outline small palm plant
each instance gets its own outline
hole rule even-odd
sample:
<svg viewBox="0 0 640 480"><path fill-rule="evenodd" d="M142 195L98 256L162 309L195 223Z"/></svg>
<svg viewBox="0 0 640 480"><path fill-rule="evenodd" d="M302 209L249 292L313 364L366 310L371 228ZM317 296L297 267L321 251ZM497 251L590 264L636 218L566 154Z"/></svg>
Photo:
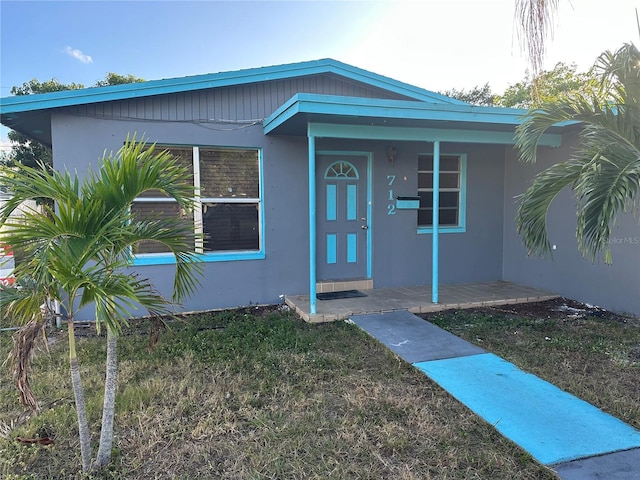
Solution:
<svg viewBox="0 0 640 480"><path fill-rule="evenodd" d="M0 212L0 225L6 226L0 235L0 242L11 245L23 253L25 260L15 267L15 275L21 282L30 284L31 288L15 289L1 296L0 305L15 318L33 319L47 297L61 301L67 316L70 367L78 420L83 472L104 466L111 460L117 365L117 336L132 311L143 308L153 315L169 315L171 303L156 292L150 281L131 271L132 250L139 242L152 241L164 244L175 257L175 273L172 302L179 302L197 288L197 277L201 269L193 249L193 223L176 218L136 218L130 213L134 199L150 190L173 199L186 211L192 208L194 191L183 168L179 167L168 152L159 152L133 136L115 155L104 156L99 172L88 175L82 183L67 172L48 172L23 166L16 169L2 168L0 174L13 195ZM97 329L105 326L107 334L107 362L100 444L96 460L91 464L90 434L75 343L74 317L78 309L94 304ZM8 217L23 201L35 198L45 199L55 206L27 213L23 222L12 221Z"/></svg>
<svg viewBox="0 0 640 480"><path fill-rule="evenodd" d="M572 158L552 166L541 172L521 198L517 214L517 229L528 252L544 256L551 252L546 219L550 204L563 189L571 187L577 200L577 235L579 251L593 261L601 251L607 264L612 262L609 241L616 216L625 211L637 209L640 189L640 53L634 45L626 44L614 53L607 51L600 56L594 68L600 84L600 93L594 96L578 93L560 97L531 110L517 130L516 139L523 160L529 162L536 160L538 142L546 130L559 122L574 121L581 127L578 145Z"/></svg>

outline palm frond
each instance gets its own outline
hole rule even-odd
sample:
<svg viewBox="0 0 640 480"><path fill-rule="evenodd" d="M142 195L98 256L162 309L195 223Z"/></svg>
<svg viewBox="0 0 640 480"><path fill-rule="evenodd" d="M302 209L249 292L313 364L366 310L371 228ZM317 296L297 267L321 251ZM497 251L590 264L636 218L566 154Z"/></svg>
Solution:
<svg viewBox="0 0 640 480"><path fill-rule="evenodd" d="M200 257L194 250L194 244L198 237L194 234L192 224L176 218L157 218L155 219L139 220L132 223L130 231L131 235L128 239L129 245L133 247L138 243L151 241L162 244L174 255L176 262L176 270L174 278L174 286L173 301L180 302L194 292L199 284L199 279L203 271Z"/></svg>
<svg viewBox="0 0 640 480"><path fill-rule="evenodd" d="M547 214L551 204L560 192L566 188L573 186L579 178L582 171L582 163L571 161L553 165L537 175L533 183L521 197L517 213L517 232L521 234L524 245L529 255L536 255L545 256L550 254L552 250L548 237Z"/></svg>
<svg viewBox="0 0 640 480"><path fill-rule="evenodd" d="M542 71L544 57L546 49L545 46L547 38L552 34L554 16L558 8L558 0L517 0L515 14L519 26L521 30L520 35L520 40L524 45L534 78Z"/></svg>
<svg viewBox="0 0 640 480"><path fill-rule="evenodd" d="M546 235L546 217L550 201L555 197L553 190L560 185L561 169L571 167L565 174L573 179L571 185L577 201L577 229L578 247L582 254L594 261L599 252L603 252L605 261L612 262L609 240L616 216L630 208L637 208L640 188L640 52L631 44L626 44L615 52L604 52L599 58L594 68L600 79L601 91L592 99L580 94L561 97L529 112L515 134L522 161L532 162L536 160L538 142L544 133L559 122L572 121L579 123L581 129L578 138L578 145L569 161L552 167L539 175L522 198L517 219L518 229L528 249L533 253L547 254L549 245Z"/></svg>

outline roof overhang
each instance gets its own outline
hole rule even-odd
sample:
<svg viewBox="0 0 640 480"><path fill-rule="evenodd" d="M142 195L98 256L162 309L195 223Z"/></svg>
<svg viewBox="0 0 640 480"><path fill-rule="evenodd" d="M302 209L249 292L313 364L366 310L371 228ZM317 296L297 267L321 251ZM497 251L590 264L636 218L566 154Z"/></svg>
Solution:
<svg viewBox="0 0 640 480"><path fill-rule="evenodd" d="M310 94L300 93L291 98L264 121L264 132L268 135L290 135L339 138L426 141L449 141L465 143L515 144L515 130L528 110L493 107L485 107L421 102ZM540 145L549 146L561 146L562 125L551 129L541 140Z"/></svg>

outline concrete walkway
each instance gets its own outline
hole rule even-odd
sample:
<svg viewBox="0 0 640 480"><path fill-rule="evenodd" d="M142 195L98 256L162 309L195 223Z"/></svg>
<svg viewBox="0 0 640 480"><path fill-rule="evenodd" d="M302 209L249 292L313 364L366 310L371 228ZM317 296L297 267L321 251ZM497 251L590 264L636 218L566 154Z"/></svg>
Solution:
<svg viewBox="0 0 640 480"><path fill-rule="evenodd" d="M428 376L508 438L528 452L537 460L553 469L563 480L640 480L640 432L612 416L533 375L520 370L514 365L406 311L394 311L388 313L353 315L350 320Z"/></svg>

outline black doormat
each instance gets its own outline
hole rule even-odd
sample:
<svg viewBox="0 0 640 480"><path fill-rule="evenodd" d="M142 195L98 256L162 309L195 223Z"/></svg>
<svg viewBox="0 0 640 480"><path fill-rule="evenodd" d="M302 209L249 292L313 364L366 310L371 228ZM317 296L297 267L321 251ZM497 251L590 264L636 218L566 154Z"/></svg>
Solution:
<svg viewBox="0 0 640 480"><path fill-rule="evenodd" d="M323 293L319 293L316 295L317 299L322 300L329 300L351 298L366 297L367 295L357 290L348 290L344 291L331 292Z"/></svg>

